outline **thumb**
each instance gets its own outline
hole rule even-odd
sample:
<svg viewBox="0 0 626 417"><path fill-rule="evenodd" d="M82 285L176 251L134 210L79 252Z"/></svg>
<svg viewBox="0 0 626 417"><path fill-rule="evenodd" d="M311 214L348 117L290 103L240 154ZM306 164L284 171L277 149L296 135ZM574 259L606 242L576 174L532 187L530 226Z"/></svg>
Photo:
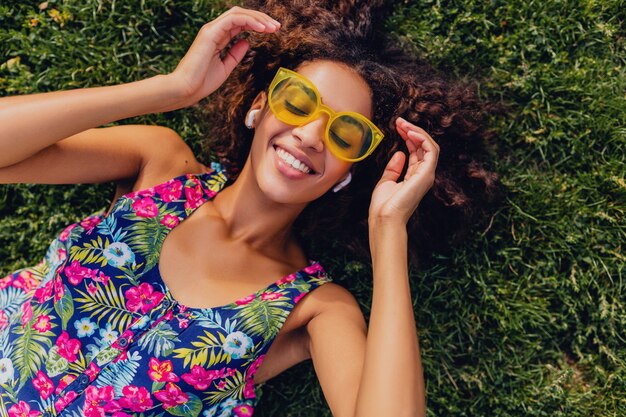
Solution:
<svg viewBox="0 0 626 417"><path fill-rule="evenodd" d="M223 63L225 68L226 74L230 74L237 64L242 60L250 46L246 39L240 39L230 48L223 60Z"/></svg>
<svg viewBox="0 0 626 417"><path fill-rule="evenodd" d="M402 172L404 165L406 157L404 153L398 150L392 157L385 168L380 181L378 182L381 183L387 181L397 181Z"/></svg>

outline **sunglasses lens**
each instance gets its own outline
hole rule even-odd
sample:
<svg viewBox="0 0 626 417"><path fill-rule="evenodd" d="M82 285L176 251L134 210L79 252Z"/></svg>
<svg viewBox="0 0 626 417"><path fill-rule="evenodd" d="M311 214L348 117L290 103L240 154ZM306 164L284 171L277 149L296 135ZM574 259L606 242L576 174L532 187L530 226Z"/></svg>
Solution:
<svg viewBox="0 0 626 417"><path fill-rule="evenodd" d="M317 112L319 100L315 91L304 81L295 76L288 76L275 84L269 94L270 107L277 119L287 124L298 125L305 123ZM374 135L372 128L365 118L358 117L358 113L351 114L340 114L333 118L328 128L328 145L331 152L340 158L347 160L355 160L364 156L371 148Z"/></svg>
<svg viewBox="0 0 626 417"><path fill-rule="evenodd" d="M314 91L310 90L296 78L290 77L279 82L274 89L270 97L275 115L280 120L286 123L295 124L302 122L311 116L317 107L317 99Z"/></svg>
<svg viewBox="0 0 626 417"><path fill-rule="evenodd" d="M341 115L333 120L328 130L330 151L346 159L355 159L359 158L369 150L372 142L372 131L368 124L359 119L349 115Z"/></svg>

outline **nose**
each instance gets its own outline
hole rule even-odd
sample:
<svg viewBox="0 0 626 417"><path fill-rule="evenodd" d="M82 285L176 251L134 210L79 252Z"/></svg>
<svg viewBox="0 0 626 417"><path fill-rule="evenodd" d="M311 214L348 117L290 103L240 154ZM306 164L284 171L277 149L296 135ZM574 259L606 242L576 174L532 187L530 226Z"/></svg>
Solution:
<svg viewBox="0 0 626 417"><path fill-rule="evenodd" d="M322 152L324 149L324 137L328 116L323 114L318 117L301 126L295 127L292 131L293 135L299 139L304 147L309 147L318 152Z"/></svg>

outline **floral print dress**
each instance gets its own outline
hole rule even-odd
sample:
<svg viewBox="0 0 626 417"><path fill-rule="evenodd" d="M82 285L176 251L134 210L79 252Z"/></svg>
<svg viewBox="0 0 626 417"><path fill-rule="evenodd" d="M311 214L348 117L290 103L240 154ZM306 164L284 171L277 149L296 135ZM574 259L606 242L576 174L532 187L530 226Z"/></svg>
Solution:
<svg viewBox="0 0 626 417"><path fill-rule="evenodd" d="M248 296L223 306L210 308L188 308L174 299L157 271L160 249L168 232L221 190L227 180L220 166L215 163L207 173L182 175L154 187L124 195L116 201L110 214L105 217L106 209L93 214L66 228L51 244L43 261L34 267L22 269L0 280L0 417L98 416L251 416L261 394L252 380L267 351L296 303L314 288L331 280L316 262Z"/></svg>

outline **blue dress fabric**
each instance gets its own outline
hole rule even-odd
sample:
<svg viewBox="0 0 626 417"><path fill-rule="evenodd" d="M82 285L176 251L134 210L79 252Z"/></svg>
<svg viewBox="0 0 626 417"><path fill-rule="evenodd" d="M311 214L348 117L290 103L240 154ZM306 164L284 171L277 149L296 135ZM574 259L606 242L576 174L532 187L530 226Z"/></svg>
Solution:
<svg viewBox="0 0 626 417"><path fill-rule="evenodd" d="M109 215L101 210L64 229L50 245L44 259L37 266L21 269L0 280L0 415L11 417L64 416L144 416L251 416L260 396L260 385L254 386L253 378L270 346L296 303L313 289L331 280L319 263L315 262L247 296L223 306L208 308L191 308L178 303L172 296L159 273L158 264L161 247L168 233L205 202L213 198L225 185L226 178L219 164L214 164L206 173L181 175L157 186L124 195L116 201Z"/></svg>

